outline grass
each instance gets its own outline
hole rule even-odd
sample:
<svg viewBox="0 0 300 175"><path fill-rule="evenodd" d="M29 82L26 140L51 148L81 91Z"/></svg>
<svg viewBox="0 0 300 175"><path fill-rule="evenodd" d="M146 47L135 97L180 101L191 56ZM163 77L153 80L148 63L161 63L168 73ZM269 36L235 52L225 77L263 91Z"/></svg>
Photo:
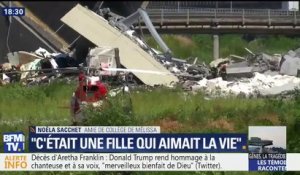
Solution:
<svg viewBox="0 0 300 175"><path fill-rule="evenodd" d="M300 123L300 111L298 107L300 104L300 95L296 95L297 98L285 101L278 99L248 99L235 97L221 98L206 100L201 93L196 94L186 93L179 89L158 88L151 91L136 91L131 93L132 110L128 112L128 106L122 105L122 100L127 101L122 94L110 99L110 108L105 108L100 111L91 111L89 125L111 125L113 121L118 121L116 125L120 125L124 122L129 125L162 125L162 132L199 132L206 133L230 132L247 133L249 126L287 126L288 138L288 152L299 152L300 144L300 138L298 135Z"/></svg>
<svg viewBox="0 0 300 175"><path fill-rule="evenodd" d="M202 93L193 94L184 92L180 89L157 88L150 90L139 89L131 92L130 96L122 94L109 98L108 107L102 110L94 109L89 111L90 117L86 125L160 125L163 132L174 132L191 133L189 132L210 133L226 132L233 133L247 133L248 126L252 125L256 126L261 125L282 125L287 126L287 133L288 152L300 152L300 138L298 134L300 130L300 95L296 93L296 98L286 101L271 99L253 99L235 98L231 97L206 100ZM0 124L1 138L3 132L23 131L27 135L28 126L33 125L69 125L69 110L60 108L59 106L68 105L70 97L75 87L74 83L70 85L57 83L49 85L27 88L22 87L21 85L11 85L0 88L1 121ZM183 174L220 174L217 172L187 172ZM147 172L143 173L139 172L135 172L132 174L169 174L165 172ZM17 173L18 174L37 174L33 172ZM57 174L53 172L44 172L41 174ZM86 174L83 172L75 172L71 174ZM61 172L58 174L70 174L69 172ZM100 174L95 172L90 172L88 174ZM226 172L223 174L232 174L232 172ZM1 142L1 150L3 150L3 146ZM173 172L171 174L182 174ZM246 171L241 174L248 174Z"/></svg>
<svg viewBox="0 0 300 175"><path fill-rule="evenodd" d="M55 117L54 119L56 120L67 115L69 111L65 109L69 106L69 99L71 96L74 89L75 85L65 85L62 83L58 83L54 84L48 85L29 87L23 87L18 84L11 84L7 86L0 87L0 115L2 120L11 119L19 119L23 117L27 119L47 119Z"/></svg>
<svg viewBox="0 0 300 175"><path fill-rule="evenodd" d="M232 54L243 56L247 55L248 53L244 48L246 47L256 53L265 52L263 53L272 54L276 53L283 54L290 50L294 50L300 47L300 37L289 37L280 35L274 36L265 36L257 37L253 40L248 42L248 41L244 39L242 35L234 34L227 34L225 35L220 35L220 57L224 58ZM166 43L173 53L175 57L185 59L189 57L197 57L204 62L208 63L212 60L213 56L213 44L212 35L202 34L203 35L162 35L162 38ZM161 51L158 45L152 37L146 35L145 41L152 47Z"/></svg>
<svg viewBox="0 0 300 175"><path fill-rule="evenodd" d="M75 84L69 85L61 83L55 83L55 84L39 86L29 87L24 87L19 84L11 84L7 86L0 86L0 128L1 134L0 138L2 141L2 133L5 132L23 131L24 133L28 133L28 126L37 125L43 126L56 125L69 125L70 123L69 100L75 87ZM0 150L3 150L3 145L1 141Z"/></svg>

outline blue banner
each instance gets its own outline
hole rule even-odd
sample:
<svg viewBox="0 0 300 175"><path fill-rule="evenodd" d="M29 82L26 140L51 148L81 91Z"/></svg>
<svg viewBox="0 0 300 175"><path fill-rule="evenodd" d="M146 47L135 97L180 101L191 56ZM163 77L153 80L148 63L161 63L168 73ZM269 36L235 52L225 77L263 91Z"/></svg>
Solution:
<svg viewBox="0 0 300 175"><path fill-rule="evenodd" d="M167 152L179 152L183 153L190 152L197 152L224 153L228 152L235 153L243 153L247 152L247 134L37 134L34 132L29 132L29 152L81 152L118 153L144 153Z"/></svg>
<svg viewBox="0 0 300 175"><path fill-rule="evenodd" d="M272 172L277 171L281 172L286 171L286 160L284 159L250 159L249 162L249 171L267 171Z"/></svg>

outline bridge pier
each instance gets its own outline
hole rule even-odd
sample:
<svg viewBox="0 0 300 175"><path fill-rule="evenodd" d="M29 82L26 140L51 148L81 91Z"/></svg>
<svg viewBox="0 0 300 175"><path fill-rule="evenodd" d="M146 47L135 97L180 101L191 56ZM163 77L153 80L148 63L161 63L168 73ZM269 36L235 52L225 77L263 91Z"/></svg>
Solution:
<svg viewBox="0 0 300 175"><path fill-rule="evenodd" d="M219 57L219 35L218 34L214 34L213 37L213 56L214 60L218 59Z"/></svg>

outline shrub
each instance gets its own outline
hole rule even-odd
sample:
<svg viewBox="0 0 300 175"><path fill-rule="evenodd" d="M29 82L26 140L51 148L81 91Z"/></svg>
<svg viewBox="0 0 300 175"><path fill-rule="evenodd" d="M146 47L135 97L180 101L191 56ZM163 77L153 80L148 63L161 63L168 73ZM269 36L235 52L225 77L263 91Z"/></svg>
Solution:
<svg viewBox="0 0 300 175"><path fill-rule="evenodd" d="M97 108L89 106L84 112L84 115L87 116L86 121L83 123L86 125L93 126L97 125L106 126L125 126L134 125L135 121L134 116L132 112L132 108L131 97L127 94L120 94L115 97L108 98L103 104L101 107L97 107Z"/></svg>

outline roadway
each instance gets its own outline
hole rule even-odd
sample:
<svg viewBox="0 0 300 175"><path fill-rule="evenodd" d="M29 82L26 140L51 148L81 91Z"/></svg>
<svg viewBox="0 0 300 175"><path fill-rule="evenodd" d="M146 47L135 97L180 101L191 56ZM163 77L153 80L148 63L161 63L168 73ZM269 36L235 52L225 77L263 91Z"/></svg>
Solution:
<svg viewBox="0 0 300 175"><path fill-rule="evenodd" d="M219 33L223 34L234 33L244 33L267 34L299 34L300 30L300 16L299 12L279 10L266 10L250 9L246 10L242 9L182 9L178 10L174 9L147 9L147 12L154 25L159 33ZM142 31L148 33L148 32L142 21L141 26ZM138 29L139 25L135 28Z"/></svg>

